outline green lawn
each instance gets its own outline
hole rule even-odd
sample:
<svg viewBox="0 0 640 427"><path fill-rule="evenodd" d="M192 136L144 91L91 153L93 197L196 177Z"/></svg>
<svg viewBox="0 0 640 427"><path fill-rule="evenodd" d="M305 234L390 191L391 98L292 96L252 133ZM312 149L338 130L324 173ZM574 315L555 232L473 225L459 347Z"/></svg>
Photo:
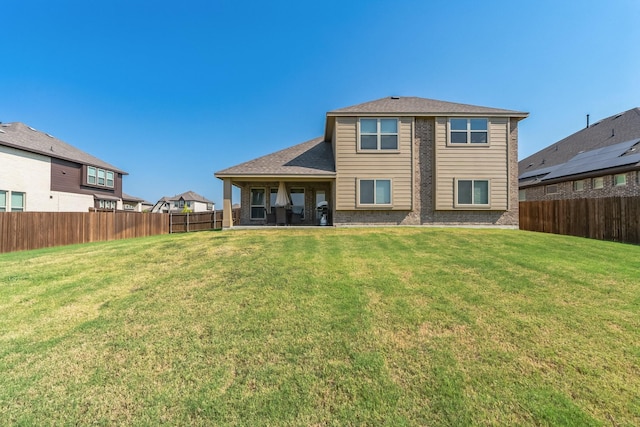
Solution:
<svg viewBox="0 0 640 427"><path fill-rule="evenodd" d="M510 230L404 228L338 229L252 229L161 236L0 255L0 425L216 425L276 426L559 425L640 425L640 246Z"/></svg>

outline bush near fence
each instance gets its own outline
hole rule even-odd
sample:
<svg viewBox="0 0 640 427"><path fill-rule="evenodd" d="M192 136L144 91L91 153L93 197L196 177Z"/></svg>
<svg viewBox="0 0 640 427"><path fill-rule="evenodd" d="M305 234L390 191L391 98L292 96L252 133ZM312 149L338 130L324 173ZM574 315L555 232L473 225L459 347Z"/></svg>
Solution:
<svg viewBox="0 0 640 427"><path fill-rule="evenodd" d="M169 233L169 215L119 211L107 212L0 212L0 253L83 243L165 234Z"/></svg>
<svg viewBox="0 0 640 427"><path fill-rule="evenodd" d="M520 229L524 230L576 236L604 240L640 244L640 197L608 197L604 198L555 200L539 201L525 201L519 203L519 215Z"/></svg>

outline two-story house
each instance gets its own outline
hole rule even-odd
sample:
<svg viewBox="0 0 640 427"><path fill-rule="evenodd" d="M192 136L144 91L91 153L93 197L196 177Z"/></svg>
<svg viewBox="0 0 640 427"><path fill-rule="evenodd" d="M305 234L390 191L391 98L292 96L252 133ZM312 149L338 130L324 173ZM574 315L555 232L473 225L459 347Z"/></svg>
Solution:
<svg viewBox="0 0 640 427"><path fill-rule="evenodd" d="M215 203L192 191L188 191L174 196L167 196L163 197L152 207L151 212L156 213L170 213L168 212L179 213L185 211L194 212L192 213L212 211L215 209Z"/></svg>
<svg viewBox="0 0 640 427"><path fill-rule="evenodd" d="M22 123L0 123L0 211L10 211L85 212L92 208L101 209L122 209L122 179L127 173L56 138L48 134L34 129Z"/></svg>
<svg viewBox="0 0 640 427"><path fill-rule="evenodd" d="M327 112L324 136L217 172L215 176L223 181L224 213L223 228L231 227L232 186L239 187L241 196L241 225L265 225L273 222L272 212L282 188L286 189L289 206L297 215L297 224L320 224L322 204L327 206L329 223L336 225L369 225L474 224L518 227L518 181L517 160L518 122L529 115L524 112L477 106L413 97L389 97Z"/></svg>
<svg viewBox="0 0 640 427"><path fill-rule="evenodd" d="M562 139L527 157L519 162L519 197L521 201L530 201L568 199L585 199L611 197L640 196L640 108L635 108L597 121Z"/></svg>

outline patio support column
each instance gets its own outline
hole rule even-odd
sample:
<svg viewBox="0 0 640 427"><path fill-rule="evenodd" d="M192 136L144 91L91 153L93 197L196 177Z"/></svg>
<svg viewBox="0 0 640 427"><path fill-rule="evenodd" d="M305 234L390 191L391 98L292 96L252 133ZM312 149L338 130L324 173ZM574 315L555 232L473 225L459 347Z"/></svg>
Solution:
<svg viewBox="0 0 640 427"><path fill-rule="evenodd" d="M225 229L231 228L233 225L232 197L232 183L230 178L223 178L223 217L222 228Z"/></svg>

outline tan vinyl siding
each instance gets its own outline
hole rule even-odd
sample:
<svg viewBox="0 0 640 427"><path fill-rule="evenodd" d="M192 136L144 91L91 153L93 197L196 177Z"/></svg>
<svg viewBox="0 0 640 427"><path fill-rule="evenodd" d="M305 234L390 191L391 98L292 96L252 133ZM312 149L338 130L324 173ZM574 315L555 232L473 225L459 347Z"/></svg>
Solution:
<svg viewBox="0 0 640 427"><path fill-rule="evenodd" d="M358 152L357 129L357 117L337 117L335 130L336 186L336 210L350 210L357 209L357 179L392 179L392 206L376 208L379 209L408 210L412 208L412 156L413 118L407 117L399 118L399 150L391 152Z"/></svg>
<svg viewBox="0 0 640 427"><path fill-rule="evenodd" d="M448 119L444 117L437 117L435 128L435 194L435 210L449 210L454 209L455 179L490 179L490 210L506 210L508 206L507 140L508 126L508 118L489 118L489 146L447 146L447 139Z"/></svg>

